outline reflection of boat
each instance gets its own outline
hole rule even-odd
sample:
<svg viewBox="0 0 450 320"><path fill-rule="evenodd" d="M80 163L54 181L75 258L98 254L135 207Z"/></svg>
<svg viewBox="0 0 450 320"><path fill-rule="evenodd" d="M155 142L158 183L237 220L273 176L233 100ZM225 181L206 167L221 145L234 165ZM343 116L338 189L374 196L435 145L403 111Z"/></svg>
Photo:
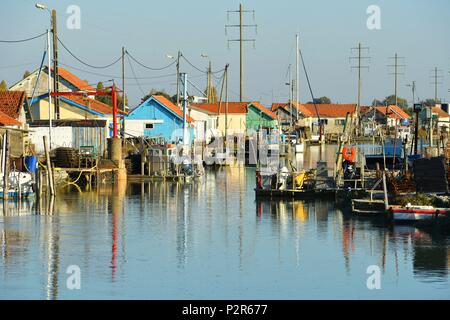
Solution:
<svg viewBox="0 0 450 320"><path fill-rule="evenodd" d="M450 209L446 208L436 208L432 206L421 206L408 204L404 207L398 206L391 206L390 211L392 214L394 220L399 221L412 221L432 219L450 214Z"/></svg>

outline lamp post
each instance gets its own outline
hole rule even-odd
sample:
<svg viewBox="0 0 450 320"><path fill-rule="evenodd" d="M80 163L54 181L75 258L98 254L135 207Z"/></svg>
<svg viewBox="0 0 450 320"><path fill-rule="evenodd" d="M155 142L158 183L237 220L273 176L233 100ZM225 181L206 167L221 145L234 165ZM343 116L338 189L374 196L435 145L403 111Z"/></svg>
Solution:
<svg viewBox="0 0 450 320"><path fill-rule="evenodd" d="M48 12L50 16L50 24L53 37L53 88L55 92L59 92L59 75L58 60L58 56L57 41L58 43L57 33L56 10L52 9L51 11L46 5L40 3L36 3L35 6L37 9L44 10ZM54 106L56 118L58 119L60 118L59 103L59 97L54 98Z"/></svg>
<svg viewBox="0 0 450 320"><path fill-rule="evenodd" d="M51 92L52 94L51 77L51 52L50 47L51 45L50 34L52 26L52 21L50 21L50 29L47 29L47 51L48 73L48 79L47 83L48 89L48 97L49 111L48 109L49 115L48 114L49 120L49 144L50 150L52 147L52 108L52 97ZM49 13L51 18L51 11L44 5L36 2L35 6L36 8L41 10L45 10Z"/></svg>
<svg viewBox="0 0 450 320"><path fill-rule="evenodd" d="M179 108L180 104L179 91L180 71L180 58L182 54L181 51L178 51L176 59L177 59L177 63L176 66L177 70L177 74L176 91L177 91L176 96L176 104ZM166 57L170 59L175 59L174 55L166 54Z"/></svg>

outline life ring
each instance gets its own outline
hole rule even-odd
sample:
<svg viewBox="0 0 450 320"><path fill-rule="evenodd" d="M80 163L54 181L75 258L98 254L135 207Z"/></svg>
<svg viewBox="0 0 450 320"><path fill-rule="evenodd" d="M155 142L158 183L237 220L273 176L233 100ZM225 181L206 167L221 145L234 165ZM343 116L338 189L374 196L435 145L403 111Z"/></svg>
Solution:
<svg viewBox="0 0 450 320"><path fill-rule="evenodd" d="M347 146L344 146L342 151L343 157L343 159L349 162L355 163L356 157L357 151L355 146L351 147L350 152L349 154L349 150Z"/></svg>

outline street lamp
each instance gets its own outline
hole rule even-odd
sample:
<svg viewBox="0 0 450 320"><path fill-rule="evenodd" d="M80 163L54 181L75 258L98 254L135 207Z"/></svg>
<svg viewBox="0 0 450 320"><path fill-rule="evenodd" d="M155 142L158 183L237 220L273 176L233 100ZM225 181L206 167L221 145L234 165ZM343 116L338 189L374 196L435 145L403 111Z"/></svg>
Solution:
<svg viewBox="0 0 450 320"><path fill-rule="evenodd" d="M52 99L51 92L52 94L51 81L51 63L50 40L50 29L47 29L47 46L48 72L47 76L48 88L48 103L49 107L48 112L49 112L48 116L49 120L49 140L50 150L52 147ZM50 27L53 31L53 25L52 12L44 5L36 2L35 7L38 9L42 10L46 10L50 15L51 20L50 23ZM55 98L55 102L56 100L58 98ZM53 87L56 88L56 86Z"/></svg>
<svg viewBox="0 0 450 320"><path fill-rule="evenodd" d="M41 10L45 10L49 12L51 15L51 12L46 5L40 3L36 3L35 6L37 8Z"/></svg>

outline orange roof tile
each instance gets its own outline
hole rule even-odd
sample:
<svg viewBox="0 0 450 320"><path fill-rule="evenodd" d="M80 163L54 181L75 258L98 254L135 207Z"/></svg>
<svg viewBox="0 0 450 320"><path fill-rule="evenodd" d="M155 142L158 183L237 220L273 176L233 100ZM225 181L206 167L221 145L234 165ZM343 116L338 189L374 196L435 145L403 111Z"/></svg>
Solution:
<svg viewBox="0 0 450 320"><path fill-rule="evenodd" d="M346 117L347 113L351 113L355 112L356 108L356 104L315 104L317 105L311 104L299 104L297 107L300 112L306 117L316 117L317 113L322 117L328 117L332 118L341 117Z"/></svg>
<svg viewBox="0 0 450 320"><path fill-rule="evenodd" d="M384 106L375 106L374 108L381 113L386 116L387 111L388 113L388 117L398 119L409 119L410 117L409 115L398 106L394 105L389 105L388 107Z"/></svg>
<svg viewBox="0 0 450 320"><path fill-rule="evenodd" d="M219 114L217 113L223 114L227 112L233 114L246 114L247 112L247 107L249 103L247 102L229 102L227 103L223 102L221 103L198 103L192 104L192 106L197 108L198 109L206 111L210 113L212 113Z"/></svg>
<svg viewBox="0 0 450 320"><path fill-rule="evenodd" d="M63 78L67 81L72 84L80 90L87 90L91 91L96 90L91 86L90 86L88 82L84 80L82 80L72 73L70 72L66 69L59 67L58 70L59 76Z"/></svg>
<svg viewBox="0 0 450 320"><path fill-rule="evenodd" d="M4 113L0 111L0 125L7 126L21 126L21 122L20 122Z"/></svg>
<svg viewBox="0 0 450 320"><path fill-rule="evenodd" d="M276 110L278 110L280 108L284 108L288 105L285 103L272 103L271 110L272 112L276 112Z"/></svg>
<svg viewBox="0 0 450 320"><path fill-rule="evenodd" d="M257 101L255 101L248 104L255 107L266 114L268 116L273 119L277 119L277 115L273 112L267 108Z"/></svg>
<svg viewBox="0 0 450 320"><path fill-rule="evenodd" d="M182 118L183 118L183 111L173 103L165 97L161 95L153 95L152 97L159 102L176 114ZM194 121L189 115L186 115L186 121L190 123Z"/></svg>
<svg viewBox="0 0 450 320"><path fill-rule="evenodd" d="M101 102L97 100L90 98L85 98L82 96L73 94L70 94L59 99L63 99L65 98L72 101L85 107L106 115L109 115L113 113L113 108L107 104ZM123 112L119 110L117 112L123 114Z"/></svg>
<svg viewBox="0 0 450 320"><path fill-rule="evenodd" d="M450 114L449 114L443 110L439 107L432 107L432 112L437 114L438 116L438 118L450 118Z"/></svg>
<svg viewBox="0 0 450 320"><path fill-rule="evenodd" d="M25 100L25 91L6 91L4 92L0 92L0 111L5 114L14 119L18 119L20 115L20 111L22 107Z"/></svg>

